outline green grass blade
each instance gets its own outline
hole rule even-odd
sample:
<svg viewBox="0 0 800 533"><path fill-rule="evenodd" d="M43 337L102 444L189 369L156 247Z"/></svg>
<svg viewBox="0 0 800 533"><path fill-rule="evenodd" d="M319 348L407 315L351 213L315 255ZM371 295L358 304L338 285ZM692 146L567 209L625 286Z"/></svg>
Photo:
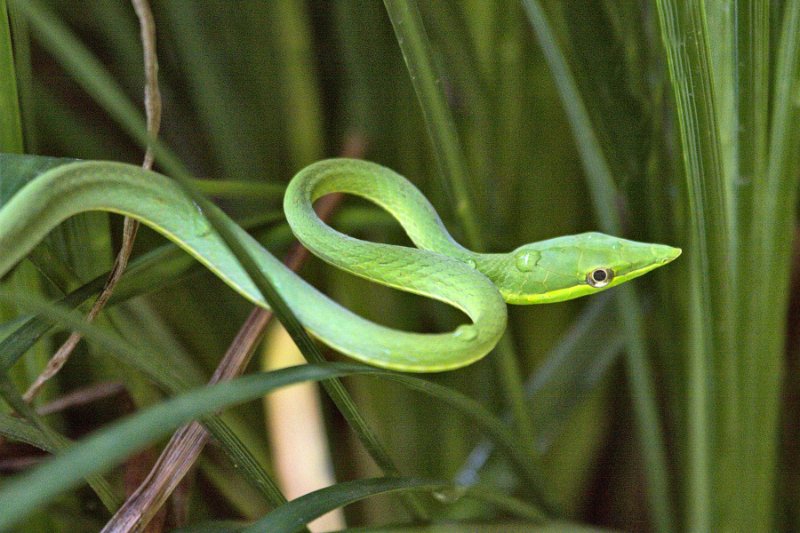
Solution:
<svg viewBox="0 0 800 533"><path fill-rule="evenodd" d="M42 301L29 295L2 289L0 293L0 301L13 301L21 308L38 314L52 323L80 333L120 359L125 364L130 365L142 372L164 390L175 393L187 390L192 386L202 383L201 378L184 365L170 364L170 358L157 353L146 353L134 348L114 335L84 321L82 316L78 313L66 311L50 303ZM267 501L277 505L285 501L275 483L236 435L217 417L209 417L207 425L213 436L219 440L233 463L241 466L241 470L253 485L260 490Z"/></svg>
<svg viewBox="0 0 800 533"><path fill-rule="evenodd" d="M551 515L558 512L553 502L553 498L548 489L546 477L542 473L540 464L532 460L527 446L521 447L517 438L505 426L498 418L472 399L455 393L449 388L416 378L399 374L389 374L386 379L398 382L409 388L439 399L461 412L466 414L483 429L486 433L513 463L516 471L524 480L525 489L546 512Z"/></svg>
<svg viewBox="0 0 800 533"><path fill-rule="evenodd" d="M476 215L477 211L469 189L469 172L461 150L461 145L455 123L451 115L435 68L431 49L417 5L416 1L385 0L385 5L394 29L405 60L409 75L418 97L443 182L452 200L454 212L470 246L479 251L484 251L484 241Z"/></svg>
<svg viewBox="0 0 800 533"><path fill-rule="evenodd" d="M33 68L32 64L30 38L27 24L24 17L19 16L14 4L4 0L11 20L11 31L13 39L13 44L15 67L16 87L19 97L20 110L24 140L23 145L26 151L35 151L37 146L37 140L35 124L35 117L32 93Z"/></svg>
<svg viewBox="0 0 800 533"><path fill-rule="evenodd" d="M70 444L68 440L47 425L44 421L22 397L17 391L11 382L7 374L4 370L0 375L0 396L20 415L25 417L38 431L38 436L41 440L38 447L56 452L66 449ZM108 482L97 473L90 473L85 476L86 481L92 488L105 507L112 512L121 504L121 500L116 495Z"/></svg>
<svg viewBox="0 0 800 533"><path fill-rule="evenodd" d="M656 529L663 532L672 531L674 520L670 500L669 482L664 439L659 420L656 402L656 391L648 362L639 302L633 287L628 285L617 290L617 311L626 335L626 360L640 440L643 450L648 481L648 498ZM557 43L540 3L536 0L523 0L524 7L554 78L575 139L590 189L595 212L602 230L608 233L620 235L622 229L619 215L616 210L616 189L610 169L591 123L589 115L566 60Z"/></svg>
<svg viewBox="0 0 800 533"><path fill-rule="evenodd" d="M592 395L624 349L624 335L614 316L613 298L608 295L601 295L592 299L571 327L548 353L543 362L526 384L527 401L533 414L534 427L536 427L536 450L538 455L544 455L564 428L565 422L571 419L578 407ZM485 439L475 447L456 477L462 484L468 484L479 478L484 479L481 472L494 457L494 443ZM597 327L601 322L604 327Z"/></svg>
<svg viewBox="0 0 800 533"><path fill-rule="evenodd" d="M72 447L51 461L5 484L0 493L0 505L5 510L11 510L0 515L0 530L10 527L28 514L60 493L76 486L86 473L106 470L127 456L193 419L243 401L255 398L274 388L288 384L307 380L317 375L319 379L343 374L345 372L323 371L310 366L270 376L250 376L222 384L193 391L167 401L102 430Z"/></svg>
<svg viewBox="0 0 800 533"><path fill-rule="evenodd" d="M732 222L730 178L725 173L725 161L729 159L721 143L720 130L720 106L716 94L727 89L719 86L726 79L715 79L710 46L716 29L709 28L704 4L674 1L657 1L662 41L666 50L671 82L677 109L687 193L690 246L686 259L690 262L689 349L687 354L688 470L686 490L687 528L703 530L719 526L715 498L727 499L718 489L730 490L730 482L713 489L714 476L728 474L735 443L729 430L738 427L737 421L740 389L736 383L737 354L733 340L733 330L736 319L733 295L736 290L736 266L730 259L738 248L739 237Z"/></svg>
<svg viewBox="0 0 800 533"><path fill-rule="evenodd" d="M414 478L372 478L344 482L309 493L275 510L241 531L248 533L268 531L272 532L291 533L300 530L311 521L328 512L373 496L408 491L434 493L444 499L451 493L453 501L465 498L472 498L488 502L508 512L536 522L542 521L544 517L538 510L521 501L511 498L495 491L459 487L446 482Z"/></svg>
<svg viewBox="0 0 800 533"><path fill-rule="evenodd" d="M420 379L359 365L345 364L326 364L322 365L304 365L271 372L240 377L232 381L189 391L107 427L73 446L54 459L8 482L0 491L0 507L11 511L0 514L0 529L9 527L62 492L76 486L84 476L104 471L129 455L191 420L257 397L277 388L299 382L324 380L347 375L366 374L397 381L427 394L446 401L494 437L499 437L503 446L513 459L524 454L516 445L513 437L492 415L473 400L456 392ZM85 328L88 337L101 338L96 331ZM127 351L120 343L114 342L116 348Z"/></svg>
<svg viewBox="0 0 800 533"><path fill-rule="evenodd" d="M141 113L125 94L101 63L54 14L37 0L12 0L16 9L26 18L33 34L41 44L94 100L104 108L126 133L144 148L151 142L159 163L172 174L188 174L179 159L160 141L149 139L144 118Z"/></svg>
<svg viewBox="0 0 800 533"><path fill-rule="evenodd" d="M280 0L272 3L276 42L276 54L282 63L281 68L284 78L281 87L283 94L283 102L282 109L288 111L287 123L288 141L293 158L291 167L299 169L323 157L324 153L321 101L316 82L313 63L314 55L311 49L311 38L310 23L307 5L290 0Z"/></svg>
<svg viewBox="0 0 800 533"><path fill-rule="evenodd" d="M35 427L32 423L10 415L0 413L0 435L12 441L22 442L46 451L55 452L54 448L48 444L42 431Z"/></svg>
<svg viewBox="0 0 800 533"><path fill-rule="evenodd" d="M743 425L747 430L742 453L748 497L752 504L746 516L746 527L761 528L774 527L776 471L780 468L778 460L780 393L784 375L786 331L790 272L793 262L792 253L794 237L800 164L800 25L800 4L794 2L785 4L775 60L769 139L769 151L766 172L755 184L751 241L748 250L748 268L746 276L757 274L754 284L740 287L741 297L749 302L742 332L747 358L742 374L742 386L747 398L757 398L758 402L745 402Z"/></svg>
<svg viewBox="0 0 800 533"><path fill-rule="evenodd" d="M737 128L738 171L741 177L736 189L737 221L740 233L745 236L750 234L754 192L756 185L766 174L768 147L770 71L770 3L762 0L746 0L738 3L735 24L736 40ZM742 269L748 261L746 254L739 254Z"/></svg>
<svg viewBox="0 0 800 533"><path fill-rule="evenodd" d="M405 60L406 66L420 104L442 180L453 202L454 213L465 235L467 246L476 251L486 251L485 241L479 226L480 210L476 209L468 187L471 182L467 165L463 155L454 119L449 111L441 83L434 64L432 51L416 1L411 0L385 0L384 2ZM497 365L499 378L505 397L514 415L514 420L524 444L533 443L533 427L525 405L519 359L515 351L509 328L494 350L493 362Z"/></svg>
<svg viewBox="0 0 800 533"><path fill-rule="evenodd" d="M102 65L66 29L58 19L37 0L21 1L13 0L16 7L27 19L36 36L49 51L57 57L66 70L79 74L76 79L92 97L116 116L124 129L144 147L147 143L146 130L141 112L124 96Z"/></svg>
<svg viewBox="0 0 800 533"><path fill-rule="evenodd" d="M18 93L16 71L12 46L10 22L6 0L0 0L0 151L19 153L23 151L23 143L22 126Z"/></svg>

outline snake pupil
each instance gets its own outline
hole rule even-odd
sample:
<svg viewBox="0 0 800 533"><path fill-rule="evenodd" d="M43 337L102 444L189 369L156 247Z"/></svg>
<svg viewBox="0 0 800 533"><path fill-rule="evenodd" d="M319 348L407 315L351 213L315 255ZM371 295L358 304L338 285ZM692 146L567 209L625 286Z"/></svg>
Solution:
<svg viewBox="0 0 800 533"><path fill-rule="evenodd" d="M591 287L599 288L607 286L611 281L613 277L613 272L609 269L604 268L600 268L592 271L587 275L587 282Z"/></svg>

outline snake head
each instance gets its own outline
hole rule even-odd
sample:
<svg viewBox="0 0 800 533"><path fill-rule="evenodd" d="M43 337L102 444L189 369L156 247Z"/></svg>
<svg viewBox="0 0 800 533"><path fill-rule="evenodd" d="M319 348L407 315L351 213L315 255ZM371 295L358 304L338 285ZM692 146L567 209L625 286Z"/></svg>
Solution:
<svg viewBox="0 0 800 533"><path fill-rule="evenodd" d="M640 276L654 269L665 265L677 258L681 253L681 249L665 245L637 242L594 232L576 235L561 237L521 246L509 254L501 268L491 268L487 275L493 280L508 303L519 304L549 303L573 299L605 290Z"/></svg>

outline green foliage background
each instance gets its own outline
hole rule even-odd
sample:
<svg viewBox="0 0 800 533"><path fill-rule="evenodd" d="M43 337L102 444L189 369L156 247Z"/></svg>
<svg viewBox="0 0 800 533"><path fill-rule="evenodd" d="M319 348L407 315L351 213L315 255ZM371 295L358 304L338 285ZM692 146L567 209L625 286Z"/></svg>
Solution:
<svg viewBox="0 0 800 533"><path fill-rule="evenodd" d="M577 522L633 530L761 531L798 529L796 343L790 289L800 136L800 3L757 1L444 1L438 2L165 0L154 3L164 111L160 138L193 175L220 181L213 194L235 219L255 231L278 256L291 240L280 218L281 187L305 164L341 153L349 143L365 147L365 157L400 171L426 192L457 239L481 251L505 251L530 241L592 229L684 248L681 260L613 293L613 297L512 310L509 331L495 353L470 368L425 378L474 398L506 425L545 486L533 487L498 452L477 463L478 452L499 444L445 406L415 392L412 385L358 377L346 381L363 413L405 476L462 482L478 477L482 488L538 505L531 492L542 488L553 500L563 530L574 530ZM143 71L137 19L126 2L0 1L0 148L3 152L140 162L145 129L140 107ZM86 343L40 402L100 380L123 380L136 406L143 409L176 392L142 370L123 369L108 356L120 336L199 386L210 373L250 308L210 274L173 253L130 282L127 299L105 312L99 327L114 339ZM53 300L110 269L120 224L116 218L95 214L73 218L2 282L2 288ZM423 331L447 329L460 320L449 308L352 279L312 261L302 273L346 306L390 325ZM245 480L260 474L236 471L224 454L212 447L200 462L191 499L192 522L260 518L273 504ZM0 435L57 450L56 431L74 438L126 413L124 405L111 401L81 413L20 421L3 414ZM434 520L532 527L537 517L495 497L442 504L424 494L417 501ZM108 518L90 490L64 493L24 522L30 531L99 526ZM340 480L377 475L333 404L327 403L328 427ZM335 221L343 229L375 239L405 243L394 224L360 204L347 202ZM259 405L240 405L224 419L250 454L264 458L267 446ZM410 523L419 518L395 497L380 497L347 509L352 524ZM22 391L50 356L61 333L37 342L5 375ZM0 356L8 359L30 305L7 297L0 302ZM0 164L0 206L33 173L7 162ZM91 484L107 507L123 496L117 471ZM145 230L137 241L137 256L165 243ZM1 479L0 513L16 486ZM441 485L408 482L392 488L430 491ZM326 500L334 508L351 487L343 486ZM365 482L355 488L382 493L387 486ZM174 175L173 159L160 158L161 170ZM33 500L38 484L16 493ZM5 411L15 404L5 387Z"/></svg>

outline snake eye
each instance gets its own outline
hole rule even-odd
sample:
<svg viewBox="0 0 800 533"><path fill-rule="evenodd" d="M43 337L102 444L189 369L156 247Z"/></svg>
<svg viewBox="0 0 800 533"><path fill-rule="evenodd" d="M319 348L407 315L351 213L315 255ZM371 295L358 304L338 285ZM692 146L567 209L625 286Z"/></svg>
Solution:
<svg viewBox="0 0 800 533"><path fill-rule="evenodd" d="M587 284L595 288L601 288L606 286L613 280L613 270L606 268L599 268L593 270L587 274L586 279Z"/></svg>

